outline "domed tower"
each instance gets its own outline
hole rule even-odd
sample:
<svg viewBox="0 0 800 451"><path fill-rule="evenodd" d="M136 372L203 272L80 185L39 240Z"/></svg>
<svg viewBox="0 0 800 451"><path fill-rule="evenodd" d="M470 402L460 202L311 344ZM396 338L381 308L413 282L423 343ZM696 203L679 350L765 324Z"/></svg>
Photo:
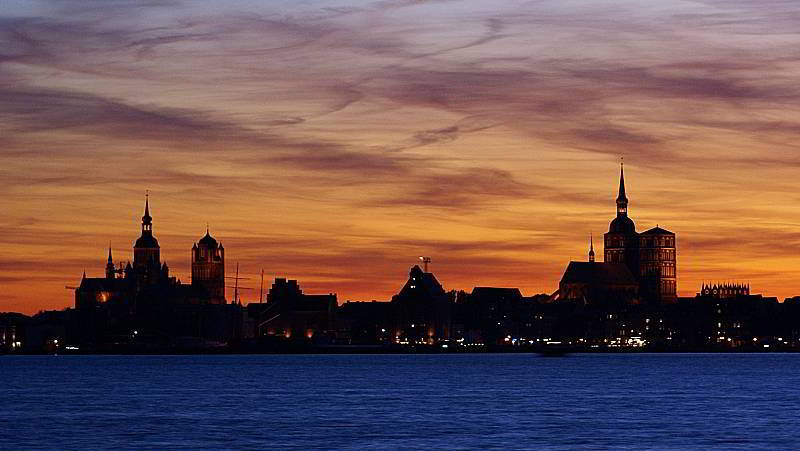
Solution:
<svg viewBox="0 0 800 451"><path fill-rule="evenodd" d="M634 222L628 217L628 199L625 192L624 171L624 166L621 164L619 191L616 201L617 209L617 214L610 224L609 231L604 237L604 261L614 263L625 263L635 277L639 277L639 239L636 231Z"/></svg>
<svg viewBox="0 0 800 451"><path fill-rule="evenodd" d="M152 231L152 218L149 213L149 197L147 195L144 215L142 218L142 230L141 235L136 241L134 245L134 256L133 269L140 283L147 284L154 284L159 281L161 272L160 251L160 247Z"/></svg>
<svg viewBox="0 0 800 451"><path fill-rule="evenodd" d="M212 237L207 229L206 235L193 245L192 252L192 277L191 282L193 286L201 287L207 294L209 303L220 304L226 303L225 296L224 248Z"/></svg>

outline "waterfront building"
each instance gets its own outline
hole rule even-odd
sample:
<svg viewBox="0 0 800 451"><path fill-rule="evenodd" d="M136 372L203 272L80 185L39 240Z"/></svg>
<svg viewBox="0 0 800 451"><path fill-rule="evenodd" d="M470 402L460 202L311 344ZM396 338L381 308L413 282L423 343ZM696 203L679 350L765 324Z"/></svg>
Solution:
<svg viewBox="0 0 800 451"><path fill-rule="evenodd" d="M399 293L392 297L395 313L395 320L393 330L396 343L413 344L431 344L450 338L452 295L447 293L433 274L423 270L416 264L409 272L409 277Z"/></svg>
<svg viewBox="0 0 800 451"><path fill-rule="evenodd" d="M251 303L247 305L248 316L252 318L256 329L253 334L260 337L272 336L295 340L319 340L326 337L335 331L336 310L338 303L336 295L332 293L317 295L304 294L297 281L283 278L276 278L267 295L267 303Z"/></svg>

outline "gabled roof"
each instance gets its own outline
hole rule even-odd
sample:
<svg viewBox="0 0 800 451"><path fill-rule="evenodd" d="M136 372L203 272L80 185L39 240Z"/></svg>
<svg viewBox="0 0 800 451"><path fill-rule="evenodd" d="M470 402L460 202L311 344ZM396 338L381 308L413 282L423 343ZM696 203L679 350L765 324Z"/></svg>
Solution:
<svg viewBox="0 0 800 451"><path fill-rule="evenodd" d="M415 265L410 272L408 280L397 296L403 297L407 296L411 297L424 296L439 296L445 294L445 290L432 273L427 272L423 272L419 266Z"/></svg>
<svg viewBox="0 0 800 451"><path fill-rule="evenodd" d="M111 279L103 277L101 278L83 278L78 289L85 292L116 291L123 291L131 288L131 283L130 279L118 278Z"/></svg>
<svg viewBox="0 0 800 451"><path fill-rule="evenodd" d="M657 226L641 233L639 234L641 235L675 235L674 233L659 227Z"/></svg>
<svg viewBox="0 0 800 451"><path fill-rule="evenodd" d="M574 283L597 284L620 285L638 285L637 281L628 268L624 263L592 262L574 262L570 262L561 280L561 283Z"/></svg>

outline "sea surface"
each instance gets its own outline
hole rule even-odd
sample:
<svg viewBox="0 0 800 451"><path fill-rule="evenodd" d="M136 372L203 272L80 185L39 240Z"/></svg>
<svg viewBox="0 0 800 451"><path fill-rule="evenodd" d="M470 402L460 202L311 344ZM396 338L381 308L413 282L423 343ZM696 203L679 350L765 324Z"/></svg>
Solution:
<svg viewBox="0 0 800 451"><path fill-rule="evenodd" d="M0 449L285 449L455 449L478 448L517 449L800 449L800 354L588 354L556 358L525 354L447 354L441 355L9 356L0 356Z"/></svg>

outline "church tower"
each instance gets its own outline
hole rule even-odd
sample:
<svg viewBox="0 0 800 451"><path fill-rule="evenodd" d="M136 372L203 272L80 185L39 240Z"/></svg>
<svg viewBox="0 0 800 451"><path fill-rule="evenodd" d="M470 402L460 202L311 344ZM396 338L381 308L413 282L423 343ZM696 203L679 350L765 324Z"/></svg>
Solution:
<svg viewBox="0 0 800 451"><path fill-rule="evenodd" d="M192 276L191 282L193 286L200 287L203 289L208 297L208 302L215 304L225 304L225 282L224 259L224 247L214 239L210 234L207 227L207 234L192 246L192 260L191 264Z"/></svg>
<svg viewBox="0 0 800 451"><path fill-rule="evenodd" d="M635 277L639 277L639 238L635 228L635 224L628 216L628 199L626 195L624 175L624 164L620 165L620 176L618 196L616 200L616 216L610 224L608 233L604 235L604 261L614 263L625 263Z"/></svg>
<svg viewBox="0 0 800 451"><path fill-rule="evenodd" d="M651 302L662 303L668 303L675 302L677 298L676 257L676 235L672 232L657 226L640 234L640 267L641 293L643 298Z"/></svg>
<svg viewBox="0 0 800 451"><path fill-rule="evenodd" d="M141 284L155 284L159 282L161 273L160 251L160 247L157 240L153 235L152 226L152 218L149 213L149 195L147 195L144 215L142 218L142 228L141 235L136 241L134 245L134 256L133 269L138 279Z"/></svg>

